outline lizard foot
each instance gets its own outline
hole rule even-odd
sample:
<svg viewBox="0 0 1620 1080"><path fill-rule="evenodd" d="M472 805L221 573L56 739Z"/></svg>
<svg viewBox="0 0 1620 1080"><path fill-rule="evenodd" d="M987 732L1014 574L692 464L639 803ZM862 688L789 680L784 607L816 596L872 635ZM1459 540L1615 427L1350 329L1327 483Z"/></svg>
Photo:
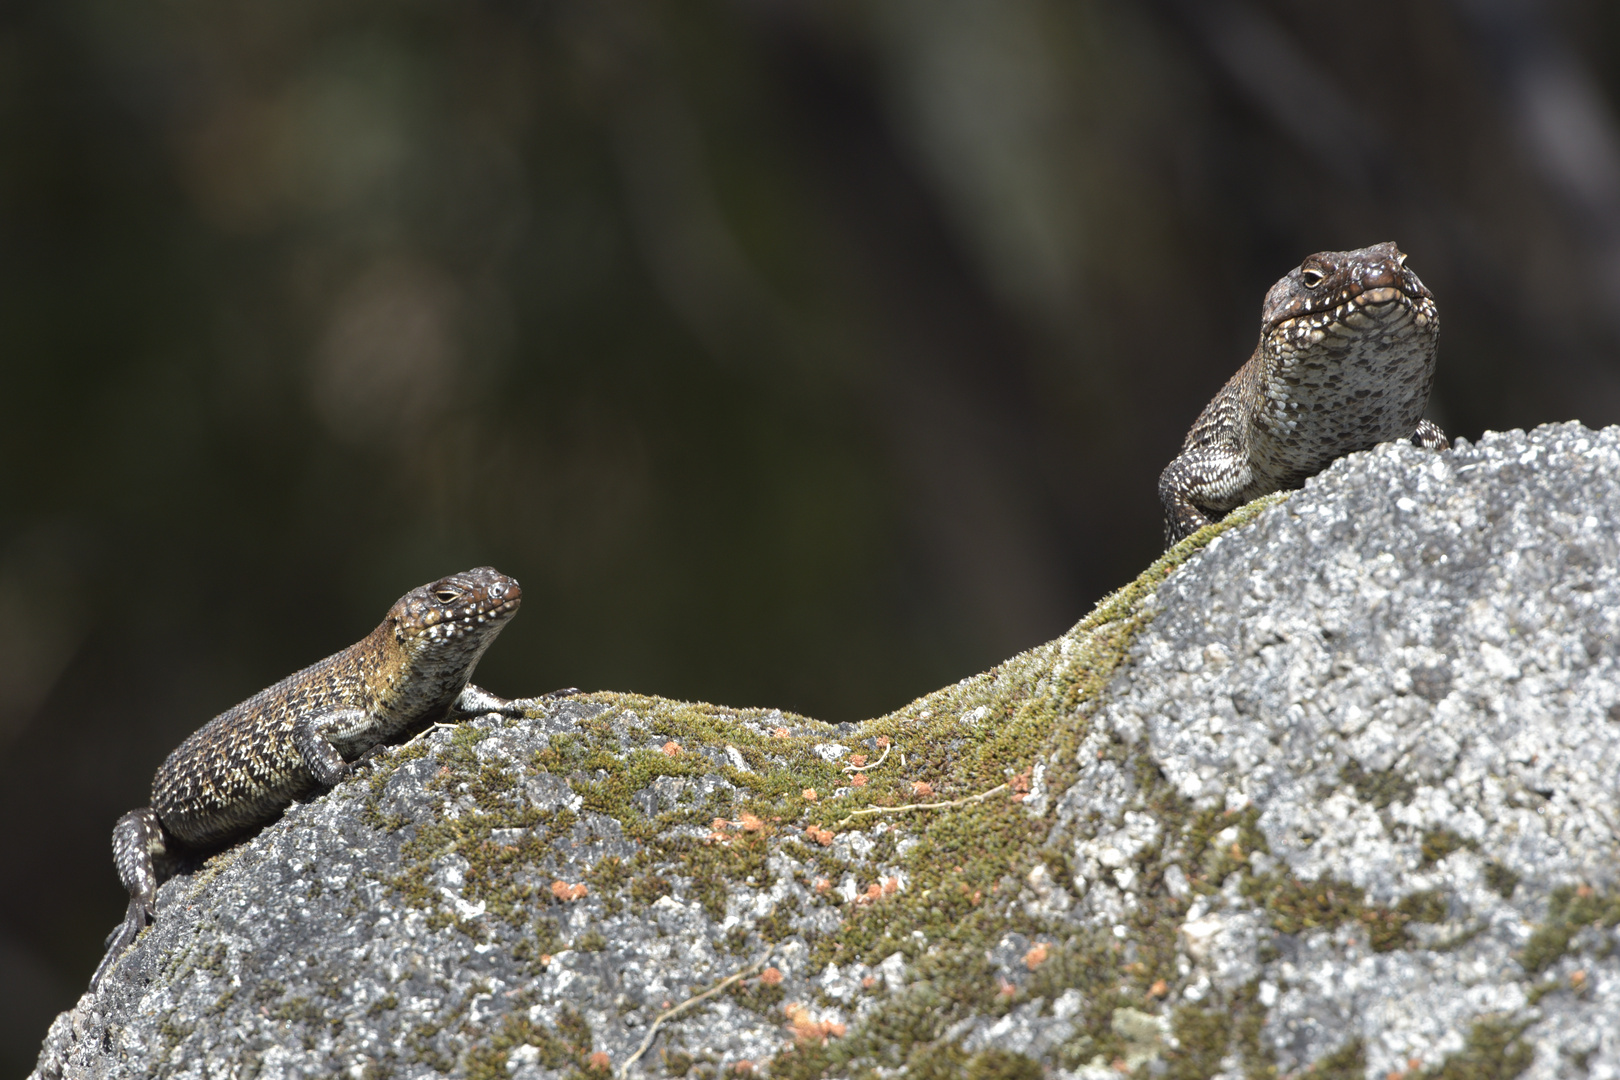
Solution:
<svg viewBox="0 0 1620 1080"><path fill-rule="evenodd" d="M124 921L108 935L106 953L93 975L90 984L90 990L94 991L149 922L154 921L155 913L151 903L141 898L131 897Z"/></svg>

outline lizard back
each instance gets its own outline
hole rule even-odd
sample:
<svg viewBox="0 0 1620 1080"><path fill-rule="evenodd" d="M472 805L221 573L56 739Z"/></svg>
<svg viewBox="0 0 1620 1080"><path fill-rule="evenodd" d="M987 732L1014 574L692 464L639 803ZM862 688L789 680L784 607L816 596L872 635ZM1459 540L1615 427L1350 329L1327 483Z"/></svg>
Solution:
<svg viewBox="0 0 1620 1080"><path fill-rule="evenodd" d="M397 601L381 624L361 641L291 675L215 717L175 748L154 775L151 806L173 837L197 846L224 840L267 821L317 784L295 742L295 727L302 718L337 712L345 715L323 733L345 760L352 760L413 724L442 718L466 686L481 655L518 608L521 594L516 582L487 566L415 589Z"/></svg>

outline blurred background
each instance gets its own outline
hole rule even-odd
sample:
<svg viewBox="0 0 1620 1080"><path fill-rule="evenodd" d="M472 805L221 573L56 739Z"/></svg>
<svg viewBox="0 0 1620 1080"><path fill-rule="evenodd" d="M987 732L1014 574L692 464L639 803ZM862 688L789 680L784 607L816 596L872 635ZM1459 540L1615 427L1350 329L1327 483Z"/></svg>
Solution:
<svg viewBox="0 0 1620 1080"><path fill-rule="evenodd" d="M1264 289L1311 251L1398 240L1441 303L1444 331L1433 415L1454 435L1578 418L1595 427L1620 420L1620 6L1604 0L1366 0L1350 9L1295 0L340 0L20 0L0 8L0 813L10 840L0 907L0 1073L26 1072L52 1015L80 993L124 904L108 850L116 816L146 802L152 770L181 738L224 707L365 634L402 591L450 571L488 562L521 579L526 605L481 666L479 682L510 697L574 685L791 709L834 722L873 716L1060 633L1160 551L1156 478L1199 409L1253 348Z"/></svg>

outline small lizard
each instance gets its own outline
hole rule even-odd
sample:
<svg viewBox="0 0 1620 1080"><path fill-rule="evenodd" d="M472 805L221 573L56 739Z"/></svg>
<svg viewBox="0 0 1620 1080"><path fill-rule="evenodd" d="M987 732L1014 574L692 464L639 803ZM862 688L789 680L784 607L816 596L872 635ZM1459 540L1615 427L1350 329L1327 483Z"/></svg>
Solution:
<svg viewBox="0 0 1620 1080"><path fill-rule="evenodd" d="M398 600L378 627L359 642L288 677L216 717L186 739L155 773L150 806L126 813L114 827L113 847L118 874L130 897L125 920L110 937L108 951L91 980L93 990L154 914L158 879L154 861L182 849L207 849L275 819L290 803L320 786L330 787L346 776L361 755L414 725L493 712L522 716L522 707L468 682L480 657L519 608L522 592L516 580L483 566L413 589Z"/></svg>
<svg viewBox="0 0 1620 1080"><path fill-rule="evenodd" d="M1186 437L1181 452L1163 471L1159 483L1167 547L1240 505L1271 492L1298 487L1337 458L1390 440L1406 439L1429 449L1446 450L1450 443L1435 424L1422 418L1432 386L1439 324L1435 301L1393 242L1351 251L1312 254L1270 289L1263 304L1260 340L1252 355L1203 410Z"/></svg>

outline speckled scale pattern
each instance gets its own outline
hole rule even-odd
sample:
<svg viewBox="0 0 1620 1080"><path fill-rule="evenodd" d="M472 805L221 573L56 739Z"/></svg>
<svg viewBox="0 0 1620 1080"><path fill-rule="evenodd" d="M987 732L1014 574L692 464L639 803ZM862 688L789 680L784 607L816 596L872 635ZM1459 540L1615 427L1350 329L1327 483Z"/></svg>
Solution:
<svg viewBox="0 0 1620 1080"><path fill-rule="evenodd" d="M294 740L295 725L302 719L340 710L354 710L356 715L322 733L344 759L350 760L415 722L446 713L467 682L478 659L520 604L517 583L490 568L482 568L415 589L397 602L380 625L359 642L292 675L221 714L185 740L160 767L154 778L152 806L170 834L191 845L216 842L266 821L317 784ZM450 605L436 600L431 590L460 587L463 594Z"/></svg>
<svg viewBox="0 0 1620 1080"><path fill-rule="evenodd" d="M357 708L370 715L381 713L362 671L382 664L377 631L364 640L289 677L221 714L186 739L168 758L155 774L151 803L172 835L186 843L206 845L261 823L317 784L293 740L296 720L333 708ZM392 734L392 724L375 724L380 741Z"/></svg>
<svg viewBox="0 0 1620 1080"><path fill-rule="evenodd" d="M490 567L481 567L412 589L392 606L381 624L361 641L292 675L217 716L185 740L165 761L154 777L151 806L126 813L114 829L113 847L120 878L132 897L126 919L91 983L94 987L147 921L158 882L152 858L170 853L171 846L204 847L226 841L275 818L293 800L344 775L355 758L415 724L447 718L463 700L480 708L511 705L469 684L478 660L521 605L521 589L515 580Z"/></svg>
<svg viewBox="0 0 1620 1080"><path fill-rule="evenodd" d="M1160 475L1160 496L1165 512L1167 544L1172 544L1234 508L1270 492L1297 487L1339 457L1394 439L1407 439L1431 449L1446 449L1448 441L1438 427L1423 418L1434 374L1439 324L1436 302L1393 242L1352 251L1316 253L1277 282L1264 299L1260 340L1253 354L1201 413L1186 438L1181 452Z"/></svg>

